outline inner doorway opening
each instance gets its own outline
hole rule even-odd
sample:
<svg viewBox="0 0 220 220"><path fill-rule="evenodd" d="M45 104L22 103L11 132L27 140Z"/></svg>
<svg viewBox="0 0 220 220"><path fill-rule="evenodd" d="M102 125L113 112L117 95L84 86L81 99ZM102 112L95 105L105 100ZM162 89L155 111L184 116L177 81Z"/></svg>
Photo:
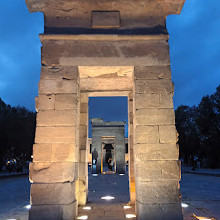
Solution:
<svg viewBox="0 0 220 220"><path fill-rule="evenodd" d="M116 158L115 141L115 137L102 137L102 153L101 157L102 161L101 162L101 173L104 174L112 174L116 172Z"/></svg>

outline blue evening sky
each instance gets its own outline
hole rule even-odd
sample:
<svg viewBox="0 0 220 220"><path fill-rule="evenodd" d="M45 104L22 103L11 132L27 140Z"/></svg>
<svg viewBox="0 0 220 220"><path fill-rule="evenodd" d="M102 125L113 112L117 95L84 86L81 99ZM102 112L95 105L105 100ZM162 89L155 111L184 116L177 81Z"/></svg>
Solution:
<svg viewBox="0 0 220 220"><path fill-rule="evenodd" d="M180 15L172 15L167 17L167 26L170 37L170 48L172 76L175 86L174 104L176 109L180 105L197 105L203 96L208 94L212 94L220 83L220 0L187 0ZM34 99L37 94L37 86L40 76L40 49L41 45L38 34L43 32L43 14L39 13L29 13L24 0L2 0L0 3L1 8L0 19L0 96L7 104L24 106L34 111ZM127 120L126 100L122 98L113 99L103 103L103 98L90 100L90 117L102 117L106 120Z"/></svg>

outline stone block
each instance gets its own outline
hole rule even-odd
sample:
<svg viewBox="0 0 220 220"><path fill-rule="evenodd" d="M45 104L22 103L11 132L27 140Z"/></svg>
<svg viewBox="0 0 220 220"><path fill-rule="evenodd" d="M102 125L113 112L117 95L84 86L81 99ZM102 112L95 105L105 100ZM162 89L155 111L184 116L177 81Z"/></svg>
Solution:
<svg viewBox="0 0 220 220"><path fill-rule="evenodd" d="M54 94L50 94L44 95L45 94L40 94L38 98L37 96L35 100L36 111L38 112L40 110L54 110L55 108L55 96Z"/></svg>
<svg viewBox="0 0 220 220"><path fill-rule="evenodd" d="M73 110L57 110L39 111L37 114L37 126L76 126L77 116L76 110L75 109Z"/></svg>
<svg viewBox="0 0 220 220"><path fill-rule="evenodd" d="M55 80L40 80L39 85L39 94L44 93L44 94L48 94L55 93L55 94L60 93L77 93L78 91L78 84L77 80L58 79L56 79L58 80L53 79Z"/></svg>
<svg viewBox="0 0 220 220"><path fill-rule="evenodd" d="M79 149L82 149L80 150L84 149L84 151L87 147L87 138L85 137L80 137L79 140Z"/></svg>
<svg viewBox="0 0 220 220"><path fill-rule="evenodd" d="M75 200L73 203L66 205L36 205L32 206L29 212L29 220L70 220L75 219L75 218L77 215L77 203Z"/></svg>
<svg viewBox="0 0 220 220"><path fill-rule="evenodd" d="M88 134L87 129L87 125L84 125L80 124L79 129L79 137L84 138L82 137L86 138L87 136L87 132Z"/></svg>
<svg viewBox="0 0 220 220"><path fill-rule="evenodd" d="M34 144L33 147L33 162L49 162L51 161L52 151L52 145L50 144Z"/></svg>
<svg viewBox="0 0 220 220"><path fill-rule="evenodd" d="M161 93L160 96L159 104L160 108L173 108L173 92L169 93Z"/></svg>
<svg viewBox="0 0 220 220"><path fill-rule="evenodd" d="M172 181L174 180L168 180L153 182L141 181L137 180L136 183L136 188L137 200L142 203L176 203L180 201L179 194L178 186L179 182L178 180Z"/></svg>
<svg viewBox="0 0 220 220"><path fill-rule="evenodd" d="M88 125L88 113L80 113L80 124L83 125Z"/></svg>
<svg viewBox="0 0 220 220"><path fill-rule="evenodd" d="M135 80L136 79L171 79L171 72L169 64L168 66L135 66L134 73Z"/></svg>
<svg viewBox="0 0 220 220"><path fill-rule="evenodd" d="M135 117L137 126L138 125L174 125L175 123L175 117L174 110L172 109L157 109L153 108L155 109L136 109Z"/></svg>
<svg viewBox="0 0 220 220"><path fill-rule="evenodd" d="M142 80L135 80L135 93L173 93L174 88L171 80L146 80L140 79Z"/></svg>
<svg viewBox="0 0 220 220"><path fill-rule="evenodd" d="M178 136L175 125L161 125L163 126L159 126L159 133L160 139L160 143L176 143L178 140Z"/></svg>
<svg viewBox="0 0 220 220"><path fill-rule="evenodd" d="M81 103L80 106L80 112L83 113L88 113L88 102L86 103Z"/></svg>
<svg viewBox="0 0 220 220"><path fill-rule="evenodd" d="M75 135L76 129L73 125L72 127L36 127L35 143L75 143Z"/></svg>
<svg viewBox="0 0 220 220"><path fill-rule="evenodd" d="M135 166L136 172L135 176L136 180L148 181L159 180L180 180L180 161L174 160L163 160L165 161L160 160L156 161L157 160L152 160L150 161L141 161L135 162Z"/></svg>
<svg viewBox="0 0 220 220"><path fill-rule="evenodd" d="M136 201L136 207L138 215L137 216L137 220L148 220L146 219L155 220L183 220L182 210L181 205L180 203L141 203L138 201Z"/></svg>
<svg viewBox="0 0 220 220"><path fill-rule="evenodd" d="M29 170L29 174L30 182L35 183L56 183L71 182L75 181L78 177L78 171L77 164L72 162L61 162L45 163L39 162L37 163L30 163Z"/></svg>
<svg viewBox="0 0 220 220"><path fill-rule="evenodd" d="M31 187L31 204L34 205L66 205L74 202L75 200L75 183L65 182L67 183L63 183L43 184L32 184Z"/></svg>
<svg viewBox="0 0 220 220"><path fill-rule="evenodd" d="M41 72L40 79L43 80L51 80L51 79L55 80L60 79L69 79L67 80L77 79L79 74L78 71L78 67L76 66L42 66L41 68Z"/></svg>
<svg viewBox="0 0 220 220"><path fill-rule="evenodd" d="M79 162L79 175L80 177L84 177L88 176L88 163L86 162Z"/></svg>
<svg viewBox="0 0 220 220"><path fill-rule="evenodd" d="M80 162L83 162L88 163L88 160L87 149L85 150L80 150ZM88 165L88 164L87 163L87 165Z"/></svg>
<svg viewBox="0 0 220 220"><path fill-rule="evenodd" d="M136 131L135 129L136 135L136 143L149 143L147 144L155 143L159 143L159 130L158 126L136 126Z"/></svg>
<svg viewBox="0 0 220 220"><path fill-rule="evenodd" d="M77 107L78 99L77 94L56 94L55 97L55 109L58 110L77 109Z"/></svg>
<svg viewBox="0 0 220 220"><path fill-rule="evenodd" d="M135 147L135 161L139 161L154 160L178 160L179 156L179 150L176 144L171 144L173 143L168 144L164 144L158 143L160 144L136 144Z"/></svg>
<svg viewBox="0 0 220 220"><path fill-rule="evenodd" d="M80 79L80 87L81 91L122 91L127 91L132 90L133 82L132 78L124 77L118 77L104 78L100 78L96 77L98 78L86 78Z"/></svg>
<svg viewBox="0 0 220 220"><path fill-rule="evenodd" d="M60 144L52 144L52 149L51 162L78 162L78 149L76 145L74 144L69 143L69 144L62 143Z"/></svg>
<svg viewBox="0 0 220 220"><path fill-rule="evenodd" d="M92 11L92 27L95 28L116 28L120 27L120 12L118 11Z"/></svg>
<svg viewBox="0 0 220 220"><path fill-rule="evenodd" d="M136 109L145 108L158 108L159 106L159 94L151 93L147 94L135 94L134 100L135 106Z"/></svg>

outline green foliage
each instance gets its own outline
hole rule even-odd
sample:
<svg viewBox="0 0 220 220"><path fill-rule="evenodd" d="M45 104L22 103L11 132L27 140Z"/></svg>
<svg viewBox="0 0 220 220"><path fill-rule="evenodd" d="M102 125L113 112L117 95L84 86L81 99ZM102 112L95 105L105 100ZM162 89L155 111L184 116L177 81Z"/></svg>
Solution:
<svg viewBox="0 0 220 220"><path fill-rule="evenodd" d="M201 163L202 161L202 165L212 168L220 168L220 159L219 161L220 153L220 86L218 86L215 93L210 96L204 96L201 101L198 107L192 106L194 107L184 106L179 106L175 112L176 116L176 124L177 130L179 134L180 156L186 164L194 165L194 159L196 156Z"/></svg>
<svg viewBox="0 0 220 220"><path fill-rule="evenodd" d="M11 107L10 105L6 105L0 98L0 170L7 160L15 159L20 162L24 164L26 160L31 160L32 151L32 147L34 142L35 128L36 122L36 114L27 110L26 108L22 107Z"/></svg>

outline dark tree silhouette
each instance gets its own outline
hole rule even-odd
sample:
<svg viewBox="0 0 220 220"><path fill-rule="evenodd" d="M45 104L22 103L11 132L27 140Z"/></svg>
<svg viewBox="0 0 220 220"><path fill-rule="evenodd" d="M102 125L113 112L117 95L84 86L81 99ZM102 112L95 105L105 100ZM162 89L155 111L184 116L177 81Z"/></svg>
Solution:
<svg viewBox="0 0 220 220"><path fill-rule="evenodd" d="M22 167L25 163L25 161L31 160L32 151L32 147L34 142L35 128L36 122L36 114L27 110L26 108L22 107L11 107L10 105L6 105L0 98L0 170L5 164L7 160L16 159L18 164L19 163Z"/></svg>

